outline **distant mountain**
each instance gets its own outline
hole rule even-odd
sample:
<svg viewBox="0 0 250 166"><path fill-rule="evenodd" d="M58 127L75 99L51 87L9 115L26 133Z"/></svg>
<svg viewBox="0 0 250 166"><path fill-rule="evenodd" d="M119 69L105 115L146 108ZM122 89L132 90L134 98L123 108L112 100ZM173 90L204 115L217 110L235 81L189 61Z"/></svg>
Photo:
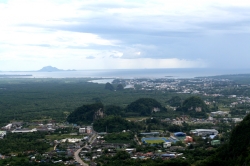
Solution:
<svg viewBox="0 0 250 166"><path fill-rule="evenodd" d="M41 69L37 71L40 72L50 72L63 71L76 71L74 70L65 70L59 69L55 67L50 66L46 66Z"/></svg>

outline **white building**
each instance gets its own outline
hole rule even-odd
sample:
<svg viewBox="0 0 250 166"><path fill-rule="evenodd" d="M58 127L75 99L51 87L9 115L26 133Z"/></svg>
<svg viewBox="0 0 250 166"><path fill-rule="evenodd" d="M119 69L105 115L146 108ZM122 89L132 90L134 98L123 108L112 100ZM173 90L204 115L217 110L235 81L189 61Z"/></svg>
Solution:
<svg viewBox="0 0 250 166"><path fill-rule="evenodd" d="M227 112L221 111L217 111L216 112L212 112L209 114L213 117L220 116L225 116L229 113Z"/></svg>
<svg viewBox="0 0 250 166"><path fill-rule="evenodd" d="M80 140L82 139L72 138L65 138L67 139L62 139L61 142L65 142L74 143L82 141Z"/></svg>
<svg viewBox="0 0 250 166"><path fill-rule="evenodd" d="M12 124L9 124L3 127L3 128L7 130L10 130L12 128Z"/></svg>
<svg viewBox="0 0 250 166"><path fill-rule="evenodd" d="M6 135L6 131L0 131L0 138L2 138Z"/></svg>
<svg viewBox="0 0 250 166"><path fill-rule="evenodd" d="M171 142L165 142L164 144L163 142L163 147L166 148L171 147Z"/></svg>
<svg viewBox="0 0 250 166"><path fill-rule="evenodd" d="M35 128L30 130L28 129L16 129L10 132L15 133L24 133L35 132L38 130Z"/></svg>
<svg viewBox="0 0 250 166"><path fill-rule="evenodd" d="M79 128L79 133L86 133L86 128Z"/></svg>
<svg viewBox="0 0 250 166"><path fill-rule="evenodd" d="M191 130L190 133L200 136L213 135L217 135L219 132L217 130L213 129L194 129L196 130Z"/></svg>
<svg viewBox="0 0 250 166"><path fill-rule="evenodd" d="M234 123L238 123L242 121L244 119L240 118L232 118L232 120Z"/></svg>

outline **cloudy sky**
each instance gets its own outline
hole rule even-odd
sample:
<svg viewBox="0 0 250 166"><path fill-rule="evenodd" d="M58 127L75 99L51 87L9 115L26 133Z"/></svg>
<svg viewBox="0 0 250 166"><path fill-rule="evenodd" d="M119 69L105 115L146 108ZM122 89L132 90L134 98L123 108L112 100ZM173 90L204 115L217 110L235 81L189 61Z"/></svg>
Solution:
<svg viewBox="0 0 250 166"><path fill-rule="evenodd" d="M0 70L4 71L9 70L36 70L49 65L62 69L123 69L148 68L249 68L250 64L250 1L244 0L150 0L0 0Z"/></svg>

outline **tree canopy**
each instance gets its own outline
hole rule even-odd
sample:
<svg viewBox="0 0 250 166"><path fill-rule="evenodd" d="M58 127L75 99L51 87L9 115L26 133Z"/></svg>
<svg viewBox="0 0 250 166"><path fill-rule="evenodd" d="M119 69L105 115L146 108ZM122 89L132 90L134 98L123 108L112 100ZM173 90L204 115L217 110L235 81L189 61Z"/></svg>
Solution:
<svg viewBox="0 0 250 166"><path fill-rule="evenodd" d="M109 116L110 115L116 115L114 116L119 115L124 116L124 109L119 106L111 105L109 105L105 107L105 115Z"/></svg>
<svg viewBox="0 0 250 166"><path fill-rule="evenodd" d="M108 82L108 83L105 84L105 89L113 91L114 89L113 85Z"/></svg>
<svg viewBox="0 0 250 166"><path fill-rule="evenodd" d="M150 98L141 98L137 100L128 105L126 109L128 113L129 112L135 112L142 116L146 116L151 115L152 112L154 108L156 108L160 109L165 110L161 105L159 102L154 99Z"/></svg>
<svg viewBox="0 0 250 166"><path fill-rule="evenodd" d="M169 100L167 102L170 106L175 107L181 107L182 103L182 100L179 96L175 96L173 97Z"/></svg>
<svg viewBox="0 0 250 166"><path fill-rule="evenodd" d="M123 118L118 116L108 116L102 119L96 120L93 125L94 130L98 132L105 132L107 131L108 133L117 132L122 132L124 130L129 130L137 128L133 122L130 122Z"/></svg>
<svg viewBox="0 0 250 166"><path fill-rule="evenodd" d="M75 109L67 118L67 121L71 123L75 123L82 124L92 123L94 119L95 113L99 110L104 108L103 104L101 103L94 103L96 104L92 104L84 105Z"/></svg>
<svg viewBox="0 0 250 166"><path fill-rule="evenodd" d="M184 112L192 117L199 118L206 118L207 116L206 112L207 113L209 112L209 108L201 98L197 96L192 96L183 101L182 106L178 108L177 107L177 111L182 111Z"/></svg>

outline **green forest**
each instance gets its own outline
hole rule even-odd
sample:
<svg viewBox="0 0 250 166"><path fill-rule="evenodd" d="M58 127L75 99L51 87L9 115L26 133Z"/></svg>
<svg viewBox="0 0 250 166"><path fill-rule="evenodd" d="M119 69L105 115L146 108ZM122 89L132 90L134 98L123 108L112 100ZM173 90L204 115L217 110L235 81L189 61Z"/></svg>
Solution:
<svg viewBox="0 0 250 166"><path fill-rule="evenodd" d="M11 121L17 121L48 120L65 121L68 115L77 108L85 104L92 104L98 102L102 102L105 106L112 105L125 109L127 105L141 98L151 98L156 100L160 103L162 107L166 106L166 102L175 94L170 92L150 91L132 90L128 89L113 91L105 89L105 84L100 84L88 82L90 78L75 78L53 79L48 78L44 79L33 78L29 79L13 78L2 78L0 81L0 124L5 124ZM189 95L182 95L184 99Z"/></svg>

